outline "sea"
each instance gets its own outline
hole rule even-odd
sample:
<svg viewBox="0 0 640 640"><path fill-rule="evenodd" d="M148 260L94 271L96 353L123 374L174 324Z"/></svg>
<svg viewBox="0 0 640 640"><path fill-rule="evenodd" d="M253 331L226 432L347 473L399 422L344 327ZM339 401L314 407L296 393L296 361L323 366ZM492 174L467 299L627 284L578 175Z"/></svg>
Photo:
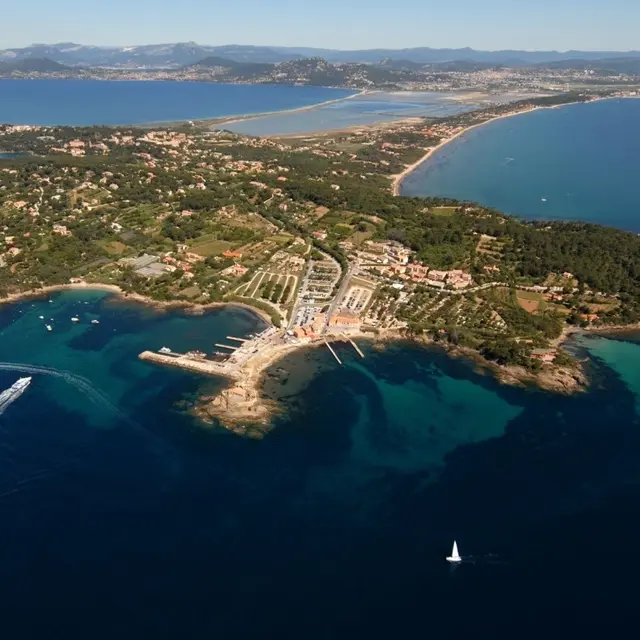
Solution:
<svg viewBox="0 0 640 640"><path fill-rule="evenodd" d="M344 366L339 366L325 347L293 353L272 368L264 391L283 408L264 440L237 437L219 426L202 424L188 412L200 394L214 394L225 382L142 362L136 356L144 349L199 349L209 352L228 335L242 337L263 329L263 321L244 308L224 307L199 315L155 309L101 292L83 289L0 306L0 389L8 388L20 376L33 375L32 386L0 415L0 623L2 639L277 638L592 638L633 636L637 618L637 592L633 585L640 561L635 551L640 532L640 339L631 335L579 338L569 346L577 357L586 358L592 386L572 397L503 385L465 359L400 341L383 347L361 340L364 360L347 344L335 344ZM455 568L444 561L455 538L465 561Z"/></svg>
<svg viewBox="0 0 640 640"><path fill-rule="evenodd" d="M401 194L411 196L443 196L478 202L529 219L589 221L640 233L640 189L637 178L640 167L640 99L611 99L536 111L491 122L468 132L445 146L411 174L402 184Z"/></svg>
<svg viewBox="0 0 640 640"><path fill-rule="evenodd" d="M354 91L321 87L277 85L238 85L190 82L152 81L111 81L40 79L34 80L0 79L0 123L23 125L61 125L76 126L140 124L185 121L295 109L352 96Z"/></svg>

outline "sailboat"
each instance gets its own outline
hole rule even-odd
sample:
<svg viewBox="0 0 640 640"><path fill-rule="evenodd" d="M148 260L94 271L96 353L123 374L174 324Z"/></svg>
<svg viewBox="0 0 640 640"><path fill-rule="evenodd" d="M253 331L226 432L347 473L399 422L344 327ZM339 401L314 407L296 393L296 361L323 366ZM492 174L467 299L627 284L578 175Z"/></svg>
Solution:
<svg viewBox="0 0 640 640"><path fill-rule="evenodd" d="M451 556L446 557L446 560L451 563L460 563L462 560L461 556L459 555L457 543L458 542L454 541Z"/></svg>

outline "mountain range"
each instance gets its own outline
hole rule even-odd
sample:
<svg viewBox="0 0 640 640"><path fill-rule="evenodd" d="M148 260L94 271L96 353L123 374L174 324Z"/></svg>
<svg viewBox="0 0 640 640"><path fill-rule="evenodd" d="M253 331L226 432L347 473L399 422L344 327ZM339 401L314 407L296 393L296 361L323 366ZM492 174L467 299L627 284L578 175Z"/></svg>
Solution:
<svg viewBox="0 0 640 640"><path fill-rule="evenodd" d="M619 52L609 51L520 51L516 50L482 51L469 48L453 49L439 49L426 47L402 49L340 50L297 47L268 47L243 45L208 46L190 42L183 43L132 46L126 47L102 47L72 43L36 44L27 47L0 50L0 63L14 63L21 60L36 59L46 59L68 66L123 68L177 68L196 64L207 58L216 57L239 63L255 63L272 64L307 58L321 58L331 63L352 63L379 64L384 61L402 61L404 69L413 64L419 65L456 62L511 66L529 66L570 61L623 59L628 60L640 60L640 51Z"/></svg>

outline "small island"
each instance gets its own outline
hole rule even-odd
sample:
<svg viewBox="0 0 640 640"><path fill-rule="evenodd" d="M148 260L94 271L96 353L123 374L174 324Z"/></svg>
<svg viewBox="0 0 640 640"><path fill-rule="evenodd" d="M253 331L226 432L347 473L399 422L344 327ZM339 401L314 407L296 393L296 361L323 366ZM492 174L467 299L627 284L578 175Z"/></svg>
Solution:
<svg viewBox="0 0 640 640"><path fill-rule="evenodd" d="M146 361L228 378L231 384L217 397L204 399L196 414L243 433L248 422L267 426L276 407L259 393L265 371L289 352L314 344L330 350L332 341L376 340L409 339L437 345L475 360L507 383L532 384L569 394L586 386L581 366L560 347L567 336L579 330L633 327L640 321L640 237L625 231L579 222L527 222L474 203L441 198L406 198L398 195L402 178L442 144L475 125L535 109L606 97L602 94L570 93L500 105L445 119L412 118L400 122L311 135L276 138L250 138L191 124L168 128L0 126L0 149L13 157L0 160L0 294L6 302L48 288L99 286L161 306L182 305L196 310L226 303L251 306L270 326L257 336L234 337L211 352L173 353L169 344L161 353L146 351L139 356Z"/></svg>

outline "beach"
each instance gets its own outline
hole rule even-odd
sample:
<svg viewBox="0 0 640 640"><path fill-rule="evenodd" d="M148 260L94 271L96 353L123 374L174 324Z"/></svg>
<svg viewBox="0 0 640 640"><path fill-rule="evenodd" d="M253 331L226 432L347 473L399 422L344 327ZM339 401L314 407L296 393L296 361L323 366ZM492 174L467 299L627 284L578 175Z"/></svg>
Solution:
<svg viewBox="0 0 640 640"><path fill-rule="evenodd" d="M434 154L447 145L472 130L483 126L491 122L512 117L548 107L531 107L511 113L501 115L490 118L485 121L466 127L453 135L445 139L436 146L429 149L419 160L408 166L399 174L393 176L392 187L392 192L394 196L399 196L402 183L404 179L433 156Z"/></svg>
<svg viewBox="0 0 640 640"><path fill-rule="evenodd" d="M161 301L132 292L127 292L117 285L101 283L70 283L68 284L51 285L23 292L9 294L0 299L0 305L14 303L24 299L43 297L52 293L70 290L92 290L105 291L115 295L122 300L139 302L157 309L183 309L189 313L198 314L203 313L209 310L231 306L245 309L250 311L271 325L271 318L267 313L255 307L239 302L215 302L204 304L198 304L186 301Z"/></svg>

